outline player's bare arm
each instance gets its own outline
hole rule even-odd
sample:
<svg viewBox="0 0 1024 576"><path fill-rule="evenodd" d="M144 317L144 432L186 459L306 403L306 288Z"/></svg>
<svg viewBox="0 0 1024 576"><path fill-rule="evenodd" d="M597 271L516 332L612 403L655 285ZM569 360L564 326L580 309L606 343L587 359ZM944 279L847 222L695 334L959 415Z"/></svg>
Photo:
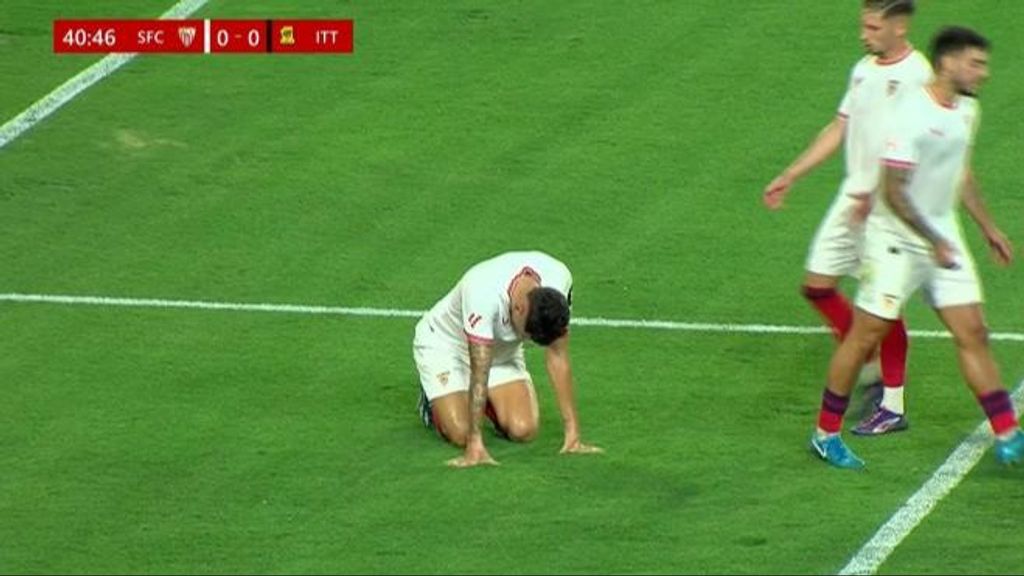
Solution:
<svg viewBox="0 0 1024 576"><path fill-rule="evenodd" d="M467 467L482 464L498 464L489 454L484 446L482 434L482 422L487 401L487 390L488 378L493 358L493 348L491 344L470 341L468 345L470 361L469 405L470 413L469 430L464 455L451 460L447 464L457 467Z"/></svg>
<svg viewBox="0 0 1024 576"><path fill-rule="evenodd" d="M766 206L771 209L781 208L784 198L794 183L830 157L841 147L846 127L846 118L838 115L819 133L816 138L800 156L764 189L763 200Z"/></svg>
<svg viewBox="0 0 1024 576"><path fill-rule="evenodd" d="M546 369L555 392L564 427L564 441L560 453L595 453L604 452L601 448L583 443L580 436L578 418L575 401L571 363L569 355L569 334L567 333L547 346L545 353Z"/></svg>
<svg viewBox="0 0 1024 576"><path fill-rule="evenodd" d="M947 240L933 228L914 206L908 195L908 186L911 176L911 171L906 168L886 166L883 177L884 187L884 198L894 214L912 230L928 242L934 249L936 262L943 268L955 268L954 250Z"/></svg>
<svg viewBox="0 0 1024 576"><path fill-rule="evenodd" d="M493 356L493 350L492 345L470 342L469 346L470 364L470 386L469 390L470 412L470 437L481 437L481 426L487 399L487 382Z"/></svg>
<svg viewBox="0 0 1024 576"><path fill-rule="evenodd" d="M1011 264L1013 257L1013 247L1011 242L995 223L988 210L980 192L980 188L972 170L969 166L966 172L963 186L962 201L965 208L985 237L993 252L993 256L998 263L1005 266Z"/></svg>

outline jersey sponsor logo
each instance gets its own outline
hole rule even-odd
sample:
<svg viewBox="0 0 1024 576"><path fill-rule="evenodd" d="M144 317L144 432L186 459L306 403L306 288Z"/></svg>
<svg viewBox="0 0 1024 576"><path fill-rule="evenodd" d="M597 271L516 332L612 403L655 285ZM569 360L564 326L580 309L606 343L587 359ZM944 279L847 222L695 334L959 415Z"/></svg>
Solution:
<svg viewBox="0 0 1024 576"><path fill-rule="evenodd" d="M482 320L482 316L475 313L471 313L468 318L467 321L471 328L475 329L478 323Z"/></svg>
<svg viewBox="0 0 1024 576"><path fill-rule="evenodd" d="M886 92L886 97L891 97L895 95L898 90L900 85L900 80L890 79L888 82Z"/></svg>

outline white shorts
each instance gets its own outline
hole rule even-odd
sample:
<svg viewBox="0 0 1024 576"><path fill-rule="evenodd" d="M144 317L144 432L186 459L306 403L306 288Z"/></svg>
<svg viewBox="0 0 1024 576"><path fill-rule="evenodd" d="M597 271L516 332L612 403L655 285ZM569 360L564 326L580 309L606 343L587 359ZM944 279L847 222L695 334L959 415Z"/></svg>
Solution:
<svg viewBox="0 0 1024 576"><path fill-rule="evenodd" d="M835 200L817 230L810 247L805 267L808 272L834 277L852 276L858 271L863 248L864 226L862 222L854 222L853 211L857 201L845 193L841 193Z"/></svg>
<svg viewBox="0 0 1024 576"><path fill-rule="evenodd" d="M983 297L974 262L964 242L958 237L951 239L957 251L956 257L960 267L954 270L941 268L936 264L929 248L906 242L900 235L890 231L873 227L867 234L856 306L872 315L891 320L899 318L908 298L919 288L923 288L926 301L932 308L941 309L955 306L982 303Z"/></svg>
<svg viewBox="0 0 1024 576"><path fill-rule="evenodd" d="M421 386L429 401L457 392L468 392L470 368L467 347L457 346L429 333L426 329L421 329L424 324L423 320L417 328L413 344L413 355L419 375ZM511 357L503 361L496 360L491 367L488 379L488 390L517 381L525 381L532 387L532 379L527 369L522 345L520 345Z"/></svg>

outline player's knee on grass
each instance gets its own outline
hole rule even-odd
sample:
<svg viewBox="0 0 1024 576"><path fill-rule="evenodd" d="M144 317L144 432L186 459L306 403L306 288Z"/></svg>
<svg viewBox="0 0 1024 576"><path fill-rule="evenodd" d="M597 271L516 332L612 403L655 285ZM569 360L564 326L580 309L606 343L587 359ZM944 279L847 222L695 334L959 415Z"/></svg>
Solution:
<svg viewBox="0 0 1024 576"><path fill-rule="evenodd" d="M446 423L442 422L437 422L438 431L445 440L454 445L460 447L465 447L469 431L468 426L463 423L450 422Z"/></svg>
<svg viewBox="0 0 1024 576"><path fill-rule="evenodd" d="M538 430L538 426L536 421L532 419L517 417L513 417L503 427L503 429L510 440L517 442L527 442L531 441L536 437Z"/></svg>
<svg viewBox="0 0 1024 576"><path fill-rule="evenodd" d="M437 431L444 439L453 444L461 447L465 446L469 431L469 420L467 399L465 393L456 393L433 399L432 404L432 420Z"/></svg>

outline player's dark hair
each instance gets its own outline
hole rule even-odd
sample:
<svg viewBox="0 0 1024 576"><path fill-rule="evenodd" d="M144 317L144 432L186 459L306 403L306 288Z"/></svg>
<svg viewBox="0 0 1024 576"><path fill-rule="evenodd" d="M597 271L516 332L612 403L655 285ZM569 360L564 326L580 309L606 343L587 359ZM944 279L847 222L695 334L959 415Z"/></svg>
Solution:
<svg viewBox="0 0 1024 576"><path fill-rule="evenodd" d="M533 341L542 346L547 346L566 333L570 317L570 309L566 297L554 288L546 287L540 287L533 290L528 294L529 306L529 312L526 320L525 329Z"/></svg>
<svg viewBox="0 0 1024 576"><path fill-rule="evenodd" d="M988 52L991 45L987 39L973 30L965 27L957 26L947 26L939 31L932 39L930 56L933 69L938 70L942 58L947 55L958 53L968 48L975 48Z"/></svg>
<svg viewBox="0 0 1024 576"><path fill-rule="evenodd" d="M869 10L878 11L886 18L893 16L905 15L909 16L914 14L915 10L915 6L913 0L864 0L864 8Z"/></svg>

